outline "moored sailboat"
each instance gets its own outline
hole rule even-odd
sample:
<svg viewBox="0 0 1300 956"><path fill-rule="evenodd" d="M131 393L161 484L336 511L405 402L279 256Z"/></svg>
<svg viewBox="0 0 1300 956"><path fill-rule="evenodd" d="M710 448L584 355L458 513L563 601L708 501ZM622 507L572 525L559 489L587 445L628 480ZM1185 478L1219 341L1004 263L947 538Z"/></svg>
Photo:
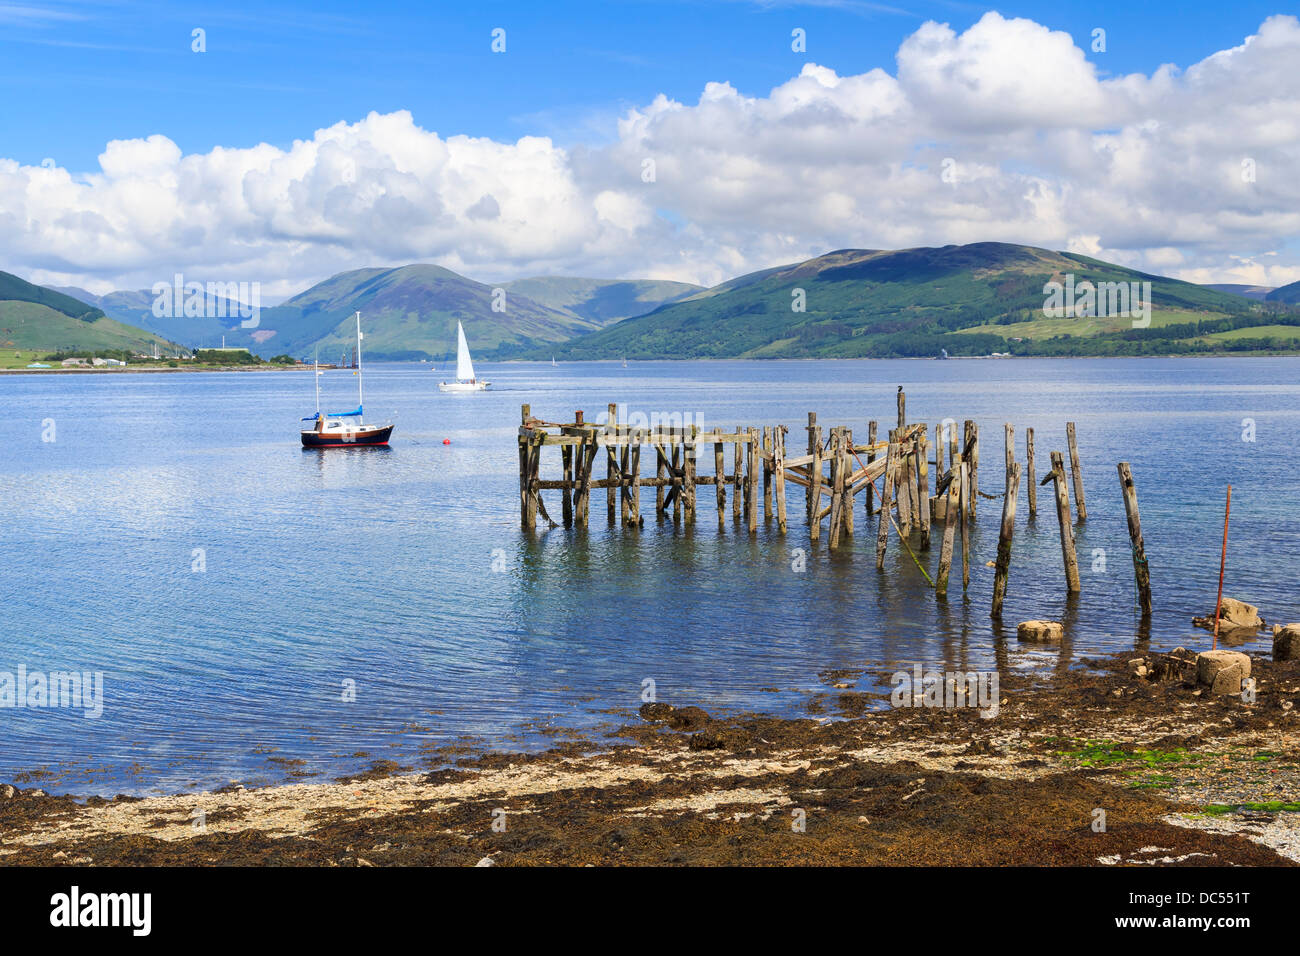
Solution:
<svg viewBox="0 0 1300 956"><path fill-rule="evenodd" d="M469 392L485 390L490 383L486 381L480 381L476 379L470 354L462 323L458 321L457 326L457 365L456 380L452 382L441 382L438 387L441 391L450 392Z"/></svg>
<svg viewBox="0 0 1300 956"><path fill-rule="evenodd" d="M370 446L387 446L394 427L393 423L381 424L365 424L363 413L363 383L362 378L360 313L356 312L356 374L358 378L358 406L354 411L342 412L321 412L320 405L319 376L320 372L318 362L314 368L313 377L316 383L316 412L314 416L302 418L303 422L314 422L314 428L301 430L301 442L303 447L312 448Z"/></svg>

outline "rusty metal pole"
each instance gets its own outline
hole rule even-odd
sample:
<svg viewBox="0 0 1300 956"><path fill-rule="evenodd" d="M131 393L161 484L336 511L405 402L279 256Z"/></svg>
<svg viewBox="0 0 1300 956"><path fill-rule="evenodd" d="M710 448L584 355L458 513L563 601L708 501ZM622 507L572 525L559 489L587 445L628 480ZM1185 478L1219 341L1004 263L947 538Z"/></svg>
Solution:
<svg viewBox="0 0 1300 956"><path fill-rule="evenodd" d="M1217 640L1219 633L1222 601L1223 583L1226 566L1226 554L1231 498L1231 484L1227 488L1227 494L1225 508L1225 518L1219 580L1218 595L1216 606L1215 621L1213 641L1213 649L1217 649Z"/></svg>

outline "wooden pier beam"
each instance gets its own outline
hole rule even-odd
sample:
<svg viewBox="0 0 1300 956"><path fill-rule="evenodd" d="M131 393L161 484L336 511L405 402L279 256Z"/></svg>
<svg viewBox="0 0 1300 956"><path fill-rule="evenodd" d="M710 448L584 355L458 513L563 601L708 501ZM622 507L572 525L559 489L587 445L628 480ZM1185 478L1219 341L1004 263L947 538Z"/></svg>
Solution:
<svg viewBox="0 0 1300 956"><path fill-rule="evenodd" d="M1011 557L1018 492L1021 478L1021 469L1019 463L1012 461L1009 468L1003 506L1002 517L995 568L995 577L991 611L991 617L1001 620Z"/></svg>
<svg viewBox="0 0 1300 956"><path fill-rule="evenodd" d="M897 418L898 416L897 427L900 429L906 426L906 396L903 387L899 385L897 393Z"/></svg>
<svg viewBox="0 0 1300 956"><path fill-rule="evenodd" d="M1121 461L1117 467L1122 489L1131 544L1136 583L1139 593L1140 606L1143 617L1148 617L1152 612L1149 566L1145 554L1144 541L1141 529L1137 495L1129 463Z"/></svg>
<svg viewBox="0 0 1300 956"><path fill-rule="evenodd" d="M1087 519L1083 480L1077 445L1075 422L1067 422L1066 426L1068 447L1075 497L1076 516L1079 523L1084 523Z"/></svg>
<svg viewBox="0 0 1300 956"><path fill-rule="evenodd" d="M1076 550L1070 516L1070 510L1063 454L1054 450L1051 454L1052 472L1050 479L1054 481L1056 503L1063 559L1068 591L1075 594L1081 590Z"/></svg>
<svg viewBox="0 0 1300 956"><path fill-rule="evenodd" d="M1038 485L1035 474L1034 441L1034 428L1026 428L1025 436L1026 446L1026 470L1028 501L1028 516L1031 520L1035 518L1037 513L1037 489Z"/></svg>
<svg viewBox="0 0 1300 956"><path fill-rule="evenodd" d="M818 541L820 533L820 491L823 479L823 447L820 435L820 429L818 429L818 435L813 448L810 469L809 497L812 505L809 511L810 539L814 542Z"/></svg>

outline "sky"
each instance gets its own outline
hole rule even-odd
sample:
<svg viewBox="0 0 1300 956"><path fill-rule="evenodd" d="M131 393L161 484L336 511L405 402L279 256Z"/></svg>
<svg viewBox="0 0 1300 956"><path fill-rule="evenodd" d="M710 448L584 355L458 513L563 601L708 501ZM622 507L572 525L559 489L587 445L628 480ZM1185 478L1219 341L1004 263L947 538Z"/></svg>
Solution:
<svg viewBox="0 0 1300 956"><path fill-rule="evenodd" d="M486 282L543 274L669 278L705 284L844 247L887 248L994 240L1061 248L1192 281L1280 285L1300 278L1300 22L1275 3L1009 3L693 0L520 3L145 3L104 0L0 0L0 268L43 283L80 285L96 293L172 280L259 281L269 301L345 269L432 261Z"/></svg>

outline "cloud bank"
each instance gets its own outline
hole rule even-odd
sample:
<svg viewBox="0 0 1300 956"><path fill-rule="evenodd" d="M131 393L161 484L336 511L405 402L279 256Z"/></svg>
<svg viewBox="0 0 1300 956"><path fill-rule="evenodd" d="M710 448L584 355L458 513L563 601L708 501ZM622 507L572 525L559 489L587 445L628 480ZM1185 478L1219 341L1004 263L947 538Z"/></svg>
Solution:
<svg viewBox="0 0 1300 956"><path fill-rule="evenodd" d="M260 281L269 295L290 294L331 273L362 266L427 261L491 281L541 273L672 278L704 283L846 247L882 248L998 240L1063 248L1186 279L1276 285L1300 278L1300 70L1300 20L1274 16L1242 43L1186 68L1163 66L1148 75L1106 76L1104 53L1085 53L1068 34L990 12L963 33L930 21L901 43L894 74L880 69L846 77L814 63L764 97L747 97L725 82L709 83L693 105L660 96L623 116L609 145L563 149L544 136L504 142L424 130L404 111L320 129L286 149L266 145L186 155L164 135L110 142L90 174L0 159L0 266L44 282L82 284L94 290L147 287L181 270L190 278Z"/></svg>

